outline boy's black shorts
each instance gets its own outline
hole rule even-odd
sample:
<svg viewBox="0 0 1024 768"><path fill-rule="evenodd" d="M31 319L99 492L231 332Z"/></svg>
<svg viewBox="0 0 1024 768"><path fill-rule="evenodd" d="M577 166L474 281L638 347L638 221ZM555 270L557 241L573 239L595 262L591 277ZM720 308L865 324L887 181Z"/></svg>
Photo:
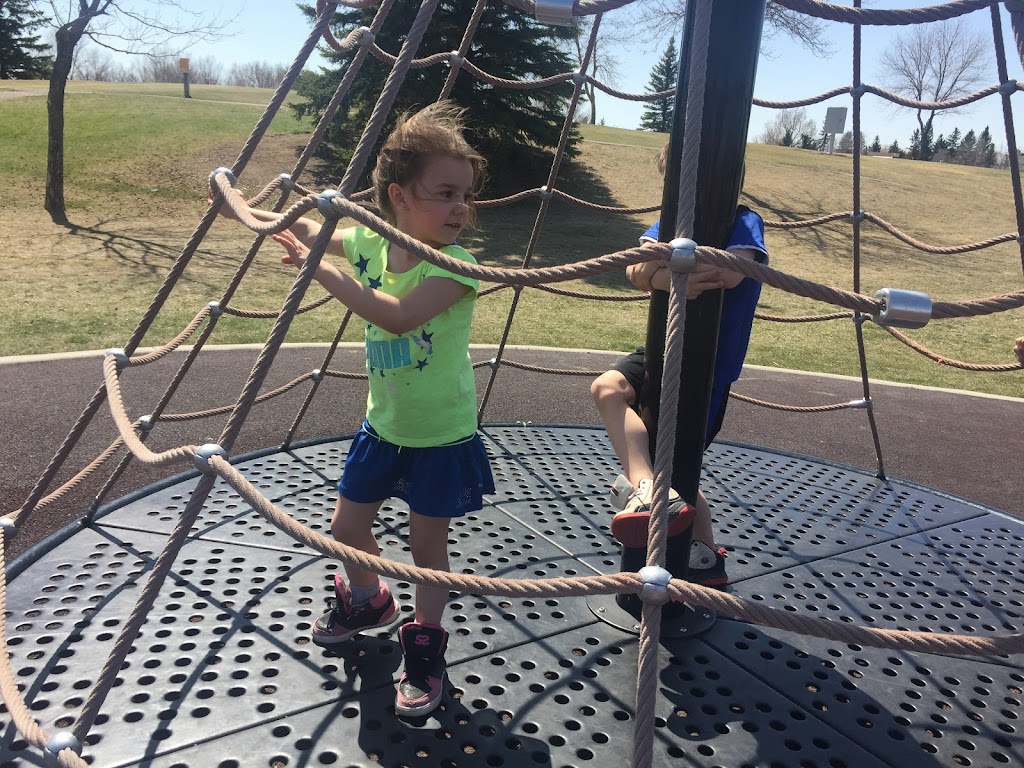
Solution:
<svg viewBox="0 0 1024 768"><path fill-rule="evenodd" d="M646 381L644 364L645 360L644 348L640 347L633 352L621 358L612 366L612 370L616 370L622 374L636 395L632 407L639 412ZM728 400L730 384L722 389L717 389L712 392L705 443L705 449L709 446L719 432L723 424Z"/></svg>

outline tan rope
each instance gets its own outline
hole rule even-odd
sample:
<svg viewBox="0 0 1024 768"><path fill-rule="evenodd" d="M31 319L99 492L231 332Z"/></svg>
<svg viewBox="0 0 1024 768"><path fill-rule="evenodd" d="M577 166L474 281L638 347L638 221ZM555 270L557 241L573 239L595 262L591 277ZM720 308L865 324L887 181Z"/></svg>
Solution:
<svg viewBox="0 0 1024 768"><path fill-rule="evenodd" d="M849 319L853 317L852 313L845 312L829 313L825 314L802 316L788 316L774 315L757 312L755 312L753 318L769 322L790 323L805 323L829 321L843 319Z"/></svg>
<svg viewBox="0 0 1024 768"><path fill-rule="evenodd" d="M116 438L107 448L95 457L92 461L56 490L39 500L35 506L35 510L42 510L77 488L111 459L124 444L122 438ZM7 515L13 520L17 521L24 508L20 508Z"/></svg>
<svg viewBox="0 0 1024 768"><path fill-rule="evenodd" d="M828 404L830 405L810 406L798 406L786 405L758 399L730 391L729 396L737 400L773 410L796 413L821 413L847 409L855 407L851 402Z"/></svg>
<svg viewBox="0 0 1024 768"><path fill-rule="evenodd" d="M990 5L992 0L958 0L940 5L922 8L886 10L848 7L815 0L773 0L780 6L812 17L852 24L891 26L915 24L930 21L941 21L962 16Z"/></svg>
<svg viewBox="0 0 1024 768"><path fill-rule="evenodd" d="M1010 372L1024 369L1024 362L1004 364L983 364L966 362L941 356L897 330L893 328L882 326L884 330L902 343L915 351L941 365L968 371L983 372Z"/></svg>
<svg viewBox="0 0 1024 768"><path fill-rule="evenodd" d="M184 446L159 453L153 453L136 435L133 424L126 414L120 389L118 366L114 356L108 355L103 360L103 372L111 415L125 445L137 459L150 466L164 466L193 458L198 448L197 446Z"/></svg>
<svg viewBox="0 0 1024 768"><path fill-rule="evenodd" d="M643 585L637 574L624 572L610 575L537 579L514 579L480 576L421 568L370 555L329 538L299 523L267 499L223 457L213 456L208 460L212 469L262 516L296 541L320 553L386 577L468 593L515 597L550 597L625 594L639 594ZM1014 634L983 637L876 629L800 615L710 588L674 579L669 588L673 600L708 607L726 615L768 627L829 639L872 646L931 653L966 653L972 655L1015 655L1024 653L1024 634Z"/></svg>

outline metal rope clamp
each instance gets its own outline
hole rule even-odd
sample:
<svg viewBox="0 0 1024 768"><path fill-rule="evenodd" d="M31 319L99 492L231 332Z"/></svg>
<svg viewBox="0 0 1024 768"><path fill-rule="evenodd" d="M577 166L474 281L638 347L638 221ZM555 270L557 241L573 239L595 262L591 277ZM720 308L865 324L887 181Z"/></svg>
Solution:
<svg viewBox="0 0 1024 768"><path fill-rule="evenodd" d="M318 211L325 219L336 219L340 217L334 209L331 203L332 199L342 195L339 191L333 189L329 189L322 192L317 198L316 205Z"/></svg>
<svg viewBox="0 0 1024 768"><path fill-rule="evenodd" d="M130 359L122 348L110 348L105 352L105 356L114 358L118 371L122 370L130 366Z"/></svg>
<svg viewBox="0 0 1024 768"><path fill-rule="evenodd" d="M901 289L883 288L875 293L875 298L882 302L882 307L879 313L872 318L877 324L884 326L911 329L924 328L932 317L932 303L930 297L925 293Z"/></svg>
<svg viewBox="0 0 1024 768"><path fill-rule="evenodd" d="M83 747L80 741L69 731L59 731L52 735L45 746L43 754L45 762L49 765L58 766L61 764L58 755L65 749L70 749L77 755L81 755Z"/></svg>
<svg viewBox="0 0 1024 768"><path fill-rule="evenodd" d="M214 179L219 174L223 174L228 180L231 186L234 187L237 182L237 178L230 168L221 166L214 170L210 175L210 187L216 191L220 191L216 185Z"/></svg>
<svg viewBox="0 0 1024 768"><path fill-rule="evenodd" d="M568 26L573 25L573 10L574 0L535 0L535 17L538 22L551 25Z"/></svg>
<svg viewBox="0 0 1024 768"><path fill-rule="evenodd" d="M644 583L639 596L644 603L656 605L664 605L671 600L668 588L672 576L666 569L656 566L646 566L637 572Z"/></svg>
<svg viewBox="0 0 1024 768"><path fill-rule="evenodd" d="M224 448L217 444L208 443L203 445L197 450L193 460L196 468L205 474L210 474L214 471L209 463L209 459L216 455L226 459L228 455Z"/></svg>
<svg viewBox="0 0 1024 768"><path fill-rule="evenodd" d="M682 273L689 273L694 271L697 264L696 255L697 243L691 239L685 238L677 238L672 240L669 244L672 249L672 252L668 260L668 266L673 272Z"/></svg>

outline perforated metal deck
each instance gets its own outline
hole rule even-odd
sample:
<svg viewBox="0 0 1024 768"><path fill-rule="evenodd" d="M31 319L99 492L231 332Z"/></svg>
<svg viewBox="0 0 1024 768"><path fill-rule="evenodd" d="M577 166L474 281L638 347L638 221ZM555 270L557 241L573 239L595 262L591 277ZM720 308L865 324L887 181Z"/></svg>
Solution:
<svg viewBox="0 0 1024 768"><path fill-rule="evenodd" d="M453 595L445 622L451 631L447 695L441 708L421 722L398 719L391 706L401 658L393 632L359 637L335 651L320 649L308 639L338 566L266 524L226 486L217 486L102 710L84 753L92 765L220 768L303 766L559 766L626 766L631 760L637 639L595 619L584 599L524 600ZM740 768L752 766L837 768L1024 765L1020 715L1024 676L1018 659L914 655L831 643L722 618L700 638L663 641L654 765ZM870 626L975 634L1024 632L1024 526L1018 521L969 502L845 467L722 443L706 453L704 487L714 507L720 543L727 547L731 592L790 610ZM123 505L28 566L9 584L7 626L11 658L37 718L48 731L70 726L195 482L185 479ZM450 542L453 569L467 573L528 578L618 571L620 552L608 533L607 485L619 469L602 430L532 425L484 428L498 487L485 510L454 522ZM238 467L270 498L313 530L326 533L347 439L245 460ZM405 509L394 503L383 510L376 527L386 556L410 563ZM0 768L43 764L12 729L5 710L0 715ZM393 591L410 614L413 589L399 582Z"/></svg>

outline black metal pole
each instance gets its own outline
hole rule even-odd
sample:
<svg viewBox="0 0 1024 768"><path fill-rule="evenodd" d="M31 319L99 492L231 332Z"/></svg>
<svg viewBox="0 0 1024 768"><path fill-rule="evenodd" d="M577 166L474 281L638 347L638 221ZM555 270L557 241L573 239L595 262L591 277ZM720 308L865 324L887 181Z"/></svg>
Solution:
<svg viewBox="0 0 1024 768"><path fill-rule="evenodd" d="M747 137L766 0L716 0L713 4L704 98L693 232L687 235L697 243L725 247L730 233L741 188ZM723 290L703 293L698 299L688 302L672 480L672 486L692 505L697 500L717 345ZM677 87L660 222L660 240L669 241L678 236L677 211L680 187L679 176L687 118L685 111L690 80L690 64L697 0L686 6ZM669 295L657 290L651 297L645 346L648 381L640 412L649 432L652 456L656 439ZM690 536L679 536L669 542L667 569L675 576L686 576Z"/></svg>

